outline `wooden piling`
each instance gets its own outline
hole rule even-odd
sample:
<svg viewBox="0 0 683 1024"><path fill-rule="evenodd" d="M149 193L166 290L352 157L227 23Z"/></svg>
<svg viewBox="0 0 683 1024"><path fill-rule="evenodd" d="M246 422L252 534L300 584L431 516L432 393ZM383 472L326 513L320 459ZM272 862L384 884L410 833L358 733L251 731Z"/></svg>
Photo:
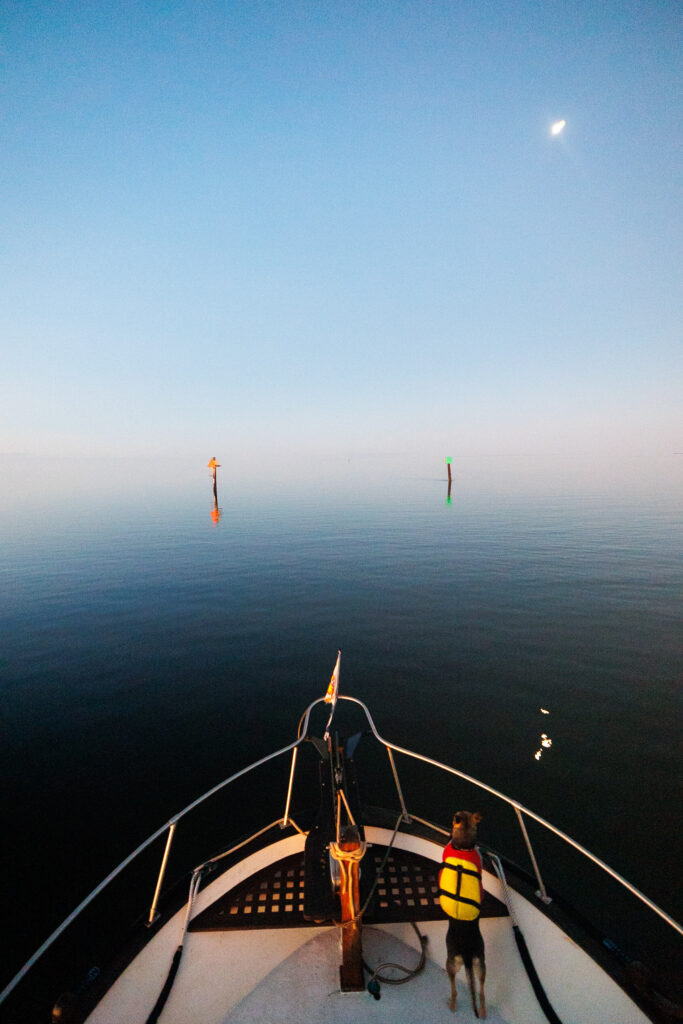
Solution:
<svg viewBox="0 0 683 1024"><path fill-rule="evenodd" d="M341 908L342 962L340 969L340 987L343 992L363 991L365 987L364 982L362 960L362 920L354 920L360 909L359 876L359 859L351 859L341 863L341 873L342 877L340 895ZM342 830L344 834L339 843L339 849L344 853L357 854L361 846L360 835L356 827L348 827Z"/></svg>

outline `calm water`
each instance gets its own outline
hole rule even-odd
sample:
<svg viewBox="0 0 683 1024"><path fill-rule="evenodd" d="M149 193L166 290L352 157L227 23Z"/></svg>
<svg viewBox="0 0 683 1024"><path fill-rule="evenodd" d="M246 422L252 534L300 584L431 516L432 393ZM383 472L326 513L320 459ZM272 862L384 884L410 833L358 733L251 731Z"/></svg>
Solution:
<svg viewBox="0 0 683 1024"><path fill-rule="evenodd" d="M366 701L386 738L454 764L524 802L603 857L673 915L679 917L681 645L681 457L592 465L581 459L456 459L450 504L443 465L402 458L341 460L316 467L222 468L219 472L220 523L213 525L211 485L205 468L187 463L2 460L0 674L3 714L3 912L14 948L3 964L3 982L87 892L139 842L197 795L236 769L294 738L299 713L326 688L338 646L342 649L341 689ZM447 821L455 797L439 789L412 791L408 797ZM481 837L494 846L507 826L489 809ZM251 824L231 820L230 837ZM552 748L541 748L541 733L552 738Z"/></svg>

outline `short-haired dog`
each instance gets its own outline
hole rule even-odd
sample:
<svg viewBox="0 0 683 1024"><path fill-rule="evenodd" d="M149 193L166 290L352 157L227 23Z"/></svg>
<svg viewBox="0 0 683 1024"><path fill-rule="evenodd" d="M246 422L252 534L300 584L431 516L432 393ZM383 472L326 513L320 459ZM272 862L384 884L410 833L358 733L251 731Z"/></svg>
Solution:
<svg viewBox="0 0 683 1024"><path fill-rule="evenodd" d="M475 1016L482 1019L486 1017L484 986L486 971L483 939L478 925L483 893L481 857L475 847L477 828L482 814L460 811L454 814L451 840L443 851L443 864L439 877L440 905L450 918L446 939L447 953L446 967L451 987L450 1010L455 1011L457 997L455 979L458 971L464 962ZM475 990L474 971L478 977L478 1008Z"/></svg>

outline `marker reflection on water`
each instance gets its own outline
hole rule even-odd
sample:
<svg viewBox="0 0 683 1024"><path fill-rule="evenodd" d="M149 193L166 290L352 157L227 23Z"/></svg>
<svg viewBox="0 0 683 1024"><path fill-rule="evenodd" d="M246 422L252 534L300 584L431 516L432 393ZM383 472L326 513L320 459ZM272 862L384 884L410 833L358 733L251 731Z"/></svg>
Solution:
<svg viewBox="0 0 683 1024"><path fill-rule="evenodd" d="M540 737L540 745L534 755L535 760L540 761L544 751L548 749L552 746L552 740L545 731ZM549 715L550 711L547 709L542 707L538 710L544 715Z"/></svg>

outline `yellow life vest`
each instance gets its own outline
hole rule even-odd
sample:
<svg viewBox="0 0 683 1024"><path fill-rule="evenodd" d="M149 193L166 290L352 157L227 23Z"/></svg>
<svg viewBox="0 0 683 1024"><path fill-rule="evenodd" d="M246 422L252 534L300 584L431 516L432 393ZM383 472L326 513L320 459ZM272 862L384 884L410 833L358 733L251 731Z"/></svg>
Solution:
<svg viewBox="0 0 683 1024"><path fill-rule="evenodd" d="M451 918L468 921L475 920L479 916L482 896L481 875L473 861L456 855L447 857L442 867L439 882L439 895L441 908Z"/></svg>

